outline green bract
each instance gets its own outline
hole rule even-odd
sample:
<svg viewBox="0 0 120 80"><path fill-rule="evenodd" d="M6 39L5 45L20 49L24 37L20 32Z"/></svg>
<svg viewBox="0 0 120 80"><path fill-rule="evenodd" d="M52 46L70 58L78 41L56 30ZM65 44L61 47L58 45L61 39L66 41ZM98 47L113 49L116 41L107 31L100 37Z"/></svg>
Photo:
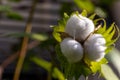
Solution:
<svg viewBox="0 0 120 80"><path fill-rule="evenodd" d="M84 54L82 60L79 61L75 63L69 63L64 55L62 54L61 49L59 44L56 47L56 52L58 56L58 58L61 64L61 68L63 71L66 78L70 78L71 77L72 79L73 75L76 79L81 75L88 76L90 74L98 72L102 73L101 72L101 66L102 64L106 64L108 61L107 62L106 58L101 58L98 62L94 61L91 61L85 57L85 56ZM95 14L93 14L87 18L91 19L90 20L94 22L95 30L89 34L87 38L81 43L80 41L76 39L76 41L77 41L83 45L84 45L84 43L88 38L89 40L89 37L95 34L100 34L104 38L106 42L105 43L105 48L106 46L104 53L107 54L112 48L115 41L116 43L116 41L119 37L119 30L117 26L116 27L115 23L112 23L107 30L106 22L105 20L101 18L97 19L93 19L95 18ZM65 30L65 29L68 19L70 19L71 16L75 15L81 15L85 17L87 17L87 13L84 9L81 14L80 14L77 12L72 13L69 17L66 13L64 13L64 17L63 19L58 21L58 25L56 26L52 26L53 28L53 35L54 37L59 43L62 42L64 38L66 38L70 37L74 39L75 39L74 36L72 36L66 33ZM100 21L104 22L102 23L104 24L100 24Z"/></svg>

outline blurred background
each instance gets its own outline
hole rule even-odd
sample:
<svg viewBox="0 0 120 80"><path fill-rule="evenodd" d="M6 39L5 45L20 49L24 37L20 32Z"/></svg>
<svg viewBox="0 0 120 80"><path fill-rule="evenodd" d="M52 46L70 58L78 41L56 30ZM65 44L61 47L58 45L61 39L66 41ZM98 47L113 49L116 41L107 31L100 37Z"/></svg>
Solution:
<svg viewBox="0 0 120 80"><path fill-rule="evenodd" d="M71 14L71 12L78 10L80 12L84 9L86 9L87 10L89 15L93 13L95 13L100 17L105 18L105 19L107 22L108 28L112 22L115 22L120 28L120 0L38 0L35 10L34 17L32 21L32 33L40 33L45 34L50 37L49 38L47 42L47 47L48 45L53 48L51 49L50 47L50 51L45 49L46 45L44 43L41 45L36 46L28 51L28 53L24 63L21 75L20 80L46 80L46 71L37 66L29 61L29 56L35 55L41 57L46 60L50 61L51 59L49 53L51 52L49 51L54 52L53 47L54 49L56 43L53 39L52 41L52 30L50 27L50 25L57 25L57 21L62 18L64 12ZM24 32L26 24L27 21L30 13L31 6L33 2L33 0L0 0L0 63L2 64L7 58L18 50L20 49L21 40L20 36L19 38L7 37L3 37L3 35L11 33L22 32ZM3 70L5 71L0 71L0 75L2 80L12 80L16 64L17 59L13 60L9 65L5 66L7 67ZM118 59L116 62L118 63L114 64L112 64L112 61L115 62L112 60L110 58L111 63L111 64L110 64L113 70L120 79L120 71L120 63ZM120 38L115 45L115 48L116 46L118 52L115 52L119 55L120 55L118 50L120 49ZM91 77L91 80L105 80L100 78L98 79L95 77ZM32 41L34 40L29 40ZM119 65L115 65L118 64L119 64Z"/></svg>

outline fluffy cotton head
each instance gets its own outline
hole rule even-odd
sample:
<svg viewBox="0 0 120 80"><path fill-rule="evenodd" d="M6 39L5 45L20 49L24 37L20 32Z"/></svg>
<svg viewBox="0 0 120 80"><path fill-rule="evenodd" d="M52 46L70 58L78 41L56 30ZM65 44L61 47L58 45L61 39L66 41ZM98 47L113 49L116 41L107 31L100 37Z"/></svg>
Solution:
<svg viewBox="0 0 120 80"><path fill-rule="evenodd" d="M93 20L91 20L88 18L81 16L83 15L77 15L75 14L71 16L70 19L68 19L65 30L66 34L67 32L70 36L74 37L80 41L84 41L90 33L94 31L94 25L92 21Z"/></svg>
<svg viewBox="0 0 120 80"><path fill-rule="evenodd" d="M68 62L73 63L77 62L81 60L83 56L83 49L80 43L71 38L65 38L60 44L61 50L64 56L67 58Z"/></svg>
<svg viewBox="0 0 120 80"><path fill-rule="evenodd" d="M106 45L105 47L106 41L101 34L94 34L88 38L85 42L84 45L85 57L90 60L93 61L100 61L105 55Z"/></svg>

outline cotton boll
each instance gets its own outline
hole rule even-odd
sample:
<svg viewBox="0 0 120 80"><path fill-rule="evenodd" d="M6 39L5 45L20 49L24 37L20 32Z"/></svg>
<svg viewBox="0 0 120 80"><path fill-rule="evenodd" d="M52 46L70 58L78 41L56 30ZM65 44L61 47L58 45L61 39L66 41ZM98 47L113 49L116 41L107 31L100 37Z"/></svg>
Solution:
<svg viewBox="0 0 120 80"><path fill-rule="evenodd" d="M77 62L81 60L83 56L83 49L81 44L75 40L71 38L65 38L60 44L61 50L64 56L67 58L68 62L73 63Z"/></svg>
<svg viewBox="0 0 120 80"><path fill-rule="evenodd" d="M103 57L104 59L105 54L106 46L105 47L106 41L101 34L94 34L88 38L85 42L84 45L85 57L90 60L93 61L100 61Z"/></svg>
<svg viewBox="0 0 120 80"><path fill-rule="evenodd" d="M93 20L91 20L88 18L81 16L83 15L77 15L75 14L71 16L69 20L68 20L66 25L65 32L69 34L70 36L74 37L80 41L84 41L90 33L94 31L94 25L92 21Z"/></svg>

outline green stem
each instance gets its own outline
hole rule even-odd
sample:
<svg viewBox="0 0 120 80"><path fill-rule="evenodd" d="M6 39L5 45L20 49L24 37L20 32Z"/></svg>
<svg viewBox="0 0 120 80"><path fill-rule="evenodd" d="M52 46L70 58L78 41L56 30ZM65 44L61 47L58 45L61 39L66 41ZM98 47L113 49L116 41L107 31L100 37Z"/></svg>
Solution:
<svg viewBox="0 0 120 80"><path fill-rule="evenodd" d="M24 60L26 55L28 44L29 38L25 36L23 39L21 50L19 56L18 62L16 68L13 80L19 80L19 78L21 71ZM26 26L25 32L27 33L31 33L32 25L31 25L33 18L34 13L37 2L37 0L33 0L33 2L30 13L28 19Z"/></svg>

